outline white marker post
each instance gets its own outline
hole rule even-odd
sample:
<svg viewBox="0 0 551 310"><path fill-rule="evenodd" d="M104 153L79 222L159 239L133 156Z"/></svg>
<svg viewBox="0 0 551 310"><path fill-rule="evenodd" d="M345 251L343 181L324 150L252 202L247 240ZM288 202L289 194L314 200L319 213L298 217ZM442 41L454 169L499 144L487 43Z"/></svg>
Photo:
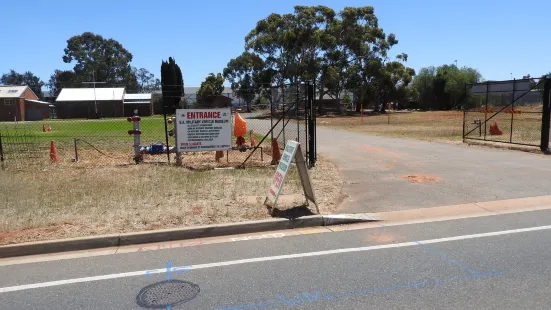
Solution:
<svg viewBox="0 0 551 310"><path fill-rule="evenodd" d="M276 206L278 198L282 190L283 185L289 170L291 167L291 163L293 159L297 167L302 185L307 204L311 201L316 207L317 212L319 215L319 209L315 197L307 167L299 142L289 140L286 145L281 159L277 168L271 185L268 191L268 194L264 204L270 207L274 210Z"/></svg>

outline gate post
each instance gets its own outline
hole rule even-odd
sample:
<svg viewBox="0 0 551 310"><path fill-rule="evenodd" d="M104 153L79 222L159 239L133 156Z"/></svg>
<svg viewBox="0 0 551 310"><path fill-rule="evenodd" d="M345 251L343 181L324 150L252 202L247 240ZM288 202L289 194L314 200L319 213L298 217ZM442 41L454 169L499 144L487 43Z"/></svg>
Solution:
<svg viewBox="0 0 551 310"><path fill-rule="evenodd" d="M307 120L308 146L308 163L310 167L314 167L316 163L316 114L314 103L314 85L309 81L308 86L307 106L306 108L308 117Z"/></svg>
<svg viewBox="0 0 551 310"><path fill-rule="evenodd" d="M543 102L542 114L541 137L541 142L540 147L541 151L546 153L549 152L550 127L551 117L550 101L551 101L550 97L551 83L551 78L546 77L544 81Z"/></svg>
<svg viewBox="0 0 551 310"><path fill-rule="evenodd" d="M4 159L3 147L2 142L2 135L0 135L0 161L3 165Z"/></svg>

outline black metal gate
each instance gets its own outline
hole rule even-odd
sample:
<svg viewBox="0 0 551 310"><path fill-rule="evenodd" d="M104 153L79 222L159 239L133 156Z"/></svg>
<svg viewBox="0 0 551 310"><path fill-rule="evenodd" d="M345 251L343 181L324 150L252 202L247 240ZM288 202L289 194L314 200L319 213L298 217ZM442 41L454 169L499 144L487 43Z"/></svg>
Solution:
<svg viewBox="0 0 551 310"><path fill-rule="evenodd" d="M463 121L463 140L476 140L539 147L543 150L547 150L549 142L549 88L551 79L523 79L521 80L485 82L466 85L466 102L464 102ZM547 97L545 94L547 88Z"/></svg>
<svg viewBox="0 0 551 310"><path fill-rule="evenodd" d="M303 147L305 159L309 167L315 166L317 159L316 130L315 86L313 82L308 81L299 83L285 85L281 87L273 87L269 88L269 94L264 96L270 103L269 129L264 131L264 135L258 145L272 144L272 148L279 147L282 151L287 141L292 140L299 142ZM243 162L243 167L252 155L252 152Z"/></svg>

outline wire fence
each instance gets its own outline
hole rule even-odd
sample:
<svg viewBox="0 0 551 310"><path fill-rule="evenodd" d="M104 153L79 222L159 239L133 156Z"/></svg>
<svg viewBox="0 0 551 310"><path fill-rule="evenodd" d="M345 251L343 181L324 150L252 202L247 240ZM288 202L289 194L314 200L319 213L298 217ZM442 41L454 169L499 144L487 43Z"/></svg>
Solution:
<svg viewBox="0 0 551 310"><path fill-rule="evenodd" d="M469 109L464 111L463 136L465 140L477 140L531 146L541 146L543 91L544 79L525 79L511 81L489 82L467 85L470 95L466 104Z"/></svg>
<svg viewBox="0 0 551 310"><path fill-rule="evenodd" d="M3 169L10 165L18 169L29 167L35 167L45 163L44 158L48 158L43 155L48 156L47 149L41 148L38 140L35 135L30 132L26 126L22 126L18 124L14 124L9 126L0 125L0 167Z"/></svg>
<svg viewBox="0 0 551 310"><path fill-rule="evenodd" d="M231 97L222 95L199 98L191 95L186 95L181 105L185 109L204 109L225 108L232 107L232 124L235 124L237 116L246 122L246 136L237 136L235 131L232 132L232 144L231 149L221 152L195 152L182 154L182 165L194 168L217 166L240 166L245 165L260 166L271 165L278 161L278 155L288 141L292 140L306 144L308 140L307 133L306 97L307 83L299 83L276 87L267 87L246 92L241 91L238 97Z"/></svg>
<svg viewBox="0 0 551 310"><path fill-rule="evenodd" d="M251 91L250 97L242 92L238 98L234 93L198 98L189 94L182 97L178 108L204 109L230 107L232 112L232 148L223 152L187 152L181 154L181 162L184 166L196 169L244 165L253 166L273 165L274 147L281 149L289 139L307 143L307 126L305 108L307 84L294 84L281 87L267 87ZM98 119L94 118L59 118L40 121L12 122L0 123L0 130L2 161L3 167L22 169L33 167L51 165L52 141L60 165L90 166L121 165L135 164L134 136L127 131L133 130L133 123L128 121L126 117L103 117ZM174 135L169 138L167 147L166 139L165 120L163 116L138 110L140 121L140 147L143 163L174 163L178 161L175 152L151 152L160 145L163 151L169 149L175 145ZM238 116L246 121L246 135L240 138L234 135L233 126ZM150 110L157 110L156 105L164 103L153 100L154 107ZM168 112L169 118L174 116L175 109ZM88 114L89 103L82 106ZM168 125L169 133L173 129L173 125Z"/></svg>

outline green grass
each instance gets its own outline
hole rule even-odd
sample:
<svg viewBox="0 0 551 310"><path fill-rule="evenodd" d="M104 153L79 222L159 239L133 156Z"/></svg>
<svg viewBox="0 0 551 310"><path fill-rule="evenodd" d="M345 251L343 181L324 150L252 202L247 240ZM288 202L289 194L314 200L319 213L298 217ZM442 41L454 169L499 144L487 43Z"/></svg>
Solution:
<svg viewBox="0 0 551 310"><path fill-rule="evenodd" d="M0 123L0 131L4 146L4 153L7 159L18 157L29 150L43 152L36 157L47 160L50 141L54 141L60 158L65 161L70 161L75 157L74 144L74 139L78 139L77 146L79 154L86 158L99 156L103 153L112 158L117 158L121 161L132 161L133 151L133 135L129 135L128 131L133 129L133 124L128 122L126 118L110 118L97 120L77 119L61 119L31 122L9 123ZM140 122L141 138L140 145L148 145L155 143L165 143L165 135L164 118L160 115L150 117L142 117ZM255 128L247 128L252 129L257 143L261 141L263 137ZM52 132L43 132L43 125L52 127ZM262 143L263 147L271 146L269 137ZM175 139L169 136L169 145L175 145ZM248 132L245 138L247 144L251 144ZM174 129L174 124L168 124L168 130ZM232 137L232 143L235 147L236 137ZM245 155L240 153L240 157Z"/></svg>
<svg viewBox="0 0 551 310"><path fill-rule="evenodd" d="M0 124L0 130L3 128L9 131L17 129L21 132L35 137L40 140L54 140L57 138L72 138L97 137L101 138L106 137L124 139L130 137L126 131L133 129L132 124L121 118L115 119L93 120L53 120L34 122L28 122L16 124L12 123L4 123ZM140 125L143 139L153 139L159 137L164 137L164 122L162 118L156 117L142 118ZM42 127L43 125L52 127L52 132L43 132Z"/></svg>
<svg viewBox="0 0 551 310"><path fill-rule="evenodd" d="M39 142L48 142L51 140L73 140L74 138L87 139L93 142L106 141L107 144L118 143L132 143L133 137L126 132L133 129L133 125L124 118L111 118L113 119L91 120L53 120L18 123L0 123L0 132L4 132L5 140L9 141L10 137L16 132L27 137L32 138ZM159 116L142 117L140 124L141 136L141 140L145 144L165 141L165 130L163 118ZM43 125L52 127L52 132L43 132L42 127ZM255 137L258 143L264 136L254 133ZM174 128L173 124L168 125L169 130ZM249 134L245 138L249 142ZM172 137L170 142L173 143Z"/></svg>

